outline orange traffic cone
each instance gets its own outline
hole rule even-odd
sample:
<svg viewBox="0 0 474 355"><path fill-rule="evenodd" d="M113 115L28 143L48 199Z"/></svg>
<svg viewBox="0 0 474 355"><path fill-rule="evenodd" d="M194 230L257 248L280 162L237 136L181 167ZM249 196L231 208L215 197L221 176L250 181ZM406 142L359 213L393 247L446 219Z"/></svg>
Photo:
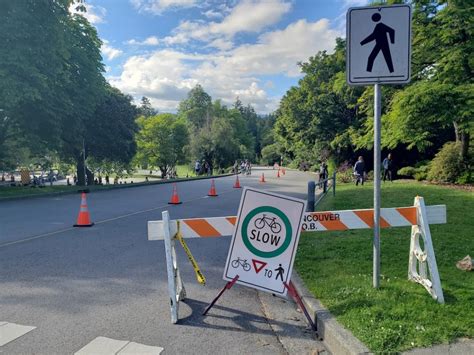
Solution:
<svg viewBox="0 0 474 355"><path fill-rule="evenodd" d="M212 197L216 197L218 196L216 192L215 183L213 178L211 181L211 187L209 191L208 196Z"/></svg>
<svg viewBox="0 0 474 355"><path fill-rule="evenodd" d="M260 180L261 183L265 183L266 181L265 180L264 173L262 173Z"/></svg>
<svg viewBox="0 0 474 355"><path fill-rule="evenodd" d="M278 169L277 174L277 178L280 178L280 169Z"/></svg>
<svg viewBox="0 0 474 355"><path fill-rule="evenodd" d="M241 186L239 180L238 175L236 175L236 180L234 185L233 188L241 188Z"/></svg>
<svg viewBox="0 0 474 355"><path fill-rule="evenodd" d="M179 197L177 191L177 186L175 182L173 185L173 190L171 200L167 203L170 204L179 204L183 203L179 200Z"/></svg>
<svg viewBox="0 0 474 355"><path fill-rule="evenodd" d="M74 226L75 227L90 227L94 225L95 224L90 221L90 215L88 209L86 198L86 194L83 192L81 197L81 201L80 210L78 215L77 222Z"/></svg>

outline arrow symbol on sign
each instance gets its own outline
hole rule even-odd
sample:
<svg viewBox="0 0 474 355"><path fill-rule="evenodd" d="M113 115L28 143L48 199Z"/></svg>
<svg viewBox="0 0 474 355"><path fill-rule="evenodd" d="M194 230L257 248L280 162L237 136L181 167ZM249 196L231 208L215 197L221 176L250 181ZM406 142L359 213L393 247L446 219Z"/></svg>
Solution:
<svg viewBox="0 0 474 355"><path fill-rule="evenodd" d="M257 274L264 268L267 264L268 263L264 262L258 260L252 259L252 262L255 270Z"/></svg>

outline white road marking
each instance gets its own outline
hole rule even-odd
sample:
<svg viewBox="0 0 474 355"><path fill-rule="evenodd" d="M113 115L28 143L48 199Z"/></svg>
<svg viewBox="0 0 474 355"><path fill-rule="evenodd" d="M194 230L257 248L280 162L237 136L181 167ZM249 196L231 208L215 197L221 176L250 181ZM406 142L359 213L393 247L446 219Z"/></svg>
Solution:
<svg viewBox="0 0 474 355"><path fill-rule="evenodd" d="M74 354L77 355L127 355L138 354L159 355L163 350L163 348L154 346L150 346L128 341L117 340L105 337L97 337L92 341L84 347Z"/></svg>
<svg viewBox="0 0 474 355"><path fill-rule="evenodd" d="M121 355L134 355L139 354L158 355L164 350L163 348L154 346L149 346L133 342L131 342L125 346L118 354Z"/></svg>
<svg viewBox="0 0 474 355"><path fill-rule="evenodd" d="M0 244L0 248L21 243L46 237L59 234L65 232L71 231L77 228L74 227L67 228L34 236L28 237L27 238ZM121 219L140 214L162 209L170 205L166 204L160 206L123 215L95 222L96 226L97 225L110 222ZM201 197L184 201L182 202L192 202L209 197L207 196ZM230 193L235 191L235 189L231 190L221 192L221 194Z"/></svg>
<svg viewBox="0 0 474 355"><path fill-rule="evenodd" d="M12 323L4 322L0 322L0 347L26 334L32 330L37 327L31 326L25 326Z"/></svg>
<svg viewBox="0 0 474 355"><path fill-rule="evenodd" d="M93 354L102 355L109 355L107 354L115 355L129 343L128 341L124 341L116 340L104 337L98 337L75 353L75 355L89 355Z"/></svg>

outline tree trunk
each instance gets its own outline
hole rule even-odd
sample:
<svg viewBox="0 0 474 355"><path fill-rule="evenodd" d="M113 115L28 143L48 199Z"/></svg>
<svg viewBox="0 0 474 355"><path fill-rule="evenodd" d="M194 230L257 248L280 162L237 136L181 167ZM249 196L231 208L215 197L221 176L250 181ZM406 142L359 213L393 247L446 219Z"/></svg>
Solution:
<svg viewBox="0 0 474 355"><path fill-rule="evenodd" d="M167 167L166 165L164 166L159 166L159 168L161 173L161 177L162 179L166 179L167 173Z"/></svg>
<svg viewBox="0 0 474 355"><path fill-rule="evenodd" d="M82 155L83 154L79 155L76 162L77 172L77 185L80 186L84 186L86 185L85 181L84 168L84 161Z"/></svg>
<svg viewBox="0 0 474 355"><path fill-rule="evenodd" d="M453 122L455 132L456 142L460 143L461 145L461 156L464 161L467 161L468 157L470 138L470 133L467 131L460 128L457 122Z"/></svg>
<svg viewBox="0 0 474 355"><path fill-rule="evenodd" d="M86 173L88 184L89 185L94 185L94 173L91 171L86 167Z"/></svg>

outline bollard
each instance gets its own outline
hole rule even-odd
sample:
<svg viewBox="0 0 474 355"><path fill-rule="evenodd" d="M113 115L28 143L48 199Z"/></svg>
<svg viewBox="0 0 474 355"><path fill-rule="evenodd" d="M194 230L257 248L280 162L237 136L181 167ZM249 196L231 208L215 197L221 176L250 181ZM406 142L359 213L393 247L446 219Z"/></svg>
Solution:
<svg viewBox="0 0 474 355"><path fill-rule="evenodd" d="M337 195L336 194L336 173L334 170L333 175L333 196Z"/></svg>
<svg viewBox="0 0 474 355"><path fill-rule="evenodd" d="M308 187L307 206L307 212L314 212L315 204L315 185L316 185L314 181L309 181L308 183Z"/></svg>

